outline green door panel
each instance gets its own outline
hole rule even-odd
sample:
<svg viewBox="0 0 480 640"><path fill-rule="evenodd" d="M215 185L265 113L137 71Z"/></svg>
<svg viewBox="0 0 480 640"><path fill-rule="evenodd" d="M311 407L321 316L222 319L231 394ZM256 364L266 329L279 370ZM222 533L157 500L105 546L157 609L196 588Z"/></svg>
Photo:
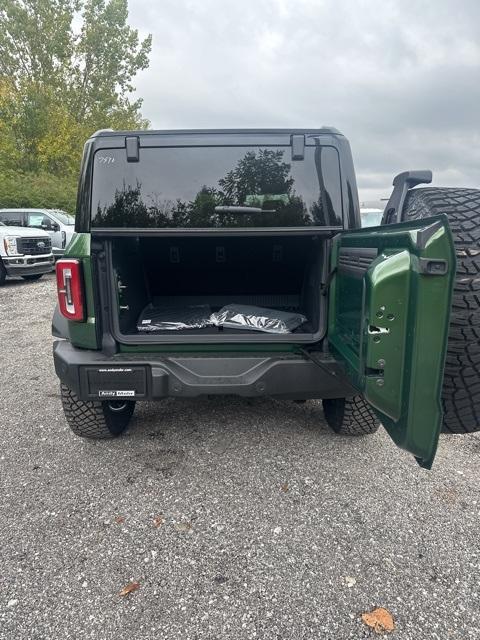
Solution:
<svg viewBox="0 0 480 640"><path fill-rule="evenodd" d="M442 421L441 396L455 266L455 254L453 241L446 216L440 215L433 218L342 233L334 238L332 252L332 278L329 297L329 340L332 350L344 360L352 383L372 406L395 443L413 454L421 466L431 468L435 454Z"/></svg>

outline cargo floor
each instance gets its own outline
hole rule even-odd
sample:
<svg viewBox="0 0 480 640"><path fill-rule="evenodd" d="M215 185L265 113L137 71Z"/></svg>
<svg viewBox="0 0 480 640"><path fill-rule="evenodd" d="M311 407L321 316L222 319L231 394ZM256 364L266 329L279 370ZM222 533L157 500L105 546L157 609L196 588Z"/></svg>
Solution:
<svg viewBox="0 0 480 640"><path fill-rule="evenodd" d="M299 306L299 296L295 295L265 295L214 296L155 296L152 301L153 306L157 308L178 308L184 306L208 304L213 312L228 304L235 303L246 304L269 308L273 310L302 312ZM224 327L215 327L211 327L174 330L160 330L140 332L133 328L127 334L134 335L138 333L142 335L187 335L191 334L200 335L230 335L235 334L242 335L253 332L258 334L265 333L251 329L236 329ZM315 331L313 324L308 321L296 329L291 333L311 333Z"/></svg>

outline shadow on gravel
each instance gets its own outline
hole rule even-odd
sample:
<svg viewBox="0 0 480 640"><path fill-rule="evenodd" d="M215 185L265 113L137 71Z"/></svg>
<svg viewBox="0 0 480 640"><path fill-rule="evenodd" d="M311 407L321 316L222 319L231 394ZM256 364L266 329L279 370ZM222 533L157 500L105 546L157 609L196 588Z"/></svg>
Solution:
<svg viewBox="0 0 480 640"><path fill-rule="evenodd" d="M42 279L35 281L30 281L24 280L20 278L15 278L13 279L7 279L2 286L2 288L6 289L13 288L20 286L34 286L38 283L41 282Z"/></svg>
<svg viewBox="0 0 480 640"><path fill-rule="evenodd" d="M31 281L25 280L20 277L8 277L2 286L3 289L14 288L20 286L30 286L34 287L38 284L51 279L55 277L55 272L51 272L43 275L39 280Z"/></svg>
<svg viewBox="0 0 480 640"><path fill-rule="evenodd" d="M321 401L310 401L300 404L292 401L278 400L271 398L240 398L236 396L209 396L198 398L169 399L154 403L138 403L129 431L129 435L140 439L151 437L153 426L156 433L159 429L163 434L178 433L219 432L227 433L231 435L263 432L267 434L298 435L304 432L313 432L335 436L325 423Z"/></svg>
<svg viewBox="0 0 480 640"><path fill-rule="evenodd" d="M170 399L154 403L138 403L130 427L126 433L118 439L107 441L84 441L89 450L83 454L96 460L96 465L103 468L113 466L127 484L136 484L140 477L153 479L184 478L203 473L206 468L215 469L215 474L230 474L237 466L262 468L266 460L287 470L292 460L306 455L312 459L320 455L333 461L339 456L350 458L363 457L375 448L376 436L352 438L335 434L325 425L321 401L311 401L301 404L267 398L249 399L225 396L190 399Z"/></svg>

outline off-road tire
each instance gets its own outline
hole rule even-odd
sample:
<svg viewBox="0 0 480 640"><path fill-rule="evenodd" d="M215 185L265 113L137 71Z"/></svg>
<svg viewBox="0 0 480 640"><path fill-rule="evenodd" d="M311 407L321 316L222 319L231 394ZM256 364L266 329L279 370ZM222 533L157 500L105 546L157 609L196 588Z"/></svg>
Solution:
<svg viewBox="0 0 480 640"><path fill-rule="evenodd" d="M65 416L69 426L76 435L84 438L99 439L105 439L117 437L126 430L134 410L135 402L131 401L124 402L124 408L120 410L112 410L112 403L95 401L81 401L75 393L65 385L61 384L61 398Z"/></svg>
<svg viewBox="0 0 480 640"><path fill-rule="evenodd" d="M43 274L31 274L29 275L23 275L22 278L27 281L35 281L40 279L41 277L42 279Z"/></svg>
<svg viewBox="0 0 480 640"><path fill-rule="evenodd" d="M343 435L356 436L372 434L376 432L381 424L361 395L357 395L349 398L331 399L323 399L323 405L324 413L327 424L337 433Z"/></svg>
<svg viewBox="0 0 480 640"><path fill-rule="evenodd" d="M480 189L430 188L416 188L408 193L404 209L405 220L413 220L443 213L448 216L456 250L457 266L452 305L442 398L444 416L443 431L453 433L468 433L480 430Z"/></svg>
<svg viewBox="0 0 480 640"><path fill-rule="evenodd" d="M0 259L0 286L2 286L5 282L7 274L7 273L2 260Z"/></svg>

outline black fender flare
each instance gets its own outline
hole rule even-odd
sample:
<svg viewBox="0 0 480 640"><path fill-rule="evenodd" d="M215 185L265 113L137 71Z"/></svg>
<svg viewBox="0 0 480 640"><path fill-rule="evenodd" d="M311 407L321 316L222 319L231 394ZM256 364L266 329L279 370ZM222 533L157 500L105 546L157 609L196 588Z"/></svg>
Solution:
<svg viewBox="0 0 480 640"><path fill-rule="evenodd" d="M52 320L52 335L57 338L65 339L69 340L70 338L68 320L60 313L58 303L55 308Z"/></svg>

